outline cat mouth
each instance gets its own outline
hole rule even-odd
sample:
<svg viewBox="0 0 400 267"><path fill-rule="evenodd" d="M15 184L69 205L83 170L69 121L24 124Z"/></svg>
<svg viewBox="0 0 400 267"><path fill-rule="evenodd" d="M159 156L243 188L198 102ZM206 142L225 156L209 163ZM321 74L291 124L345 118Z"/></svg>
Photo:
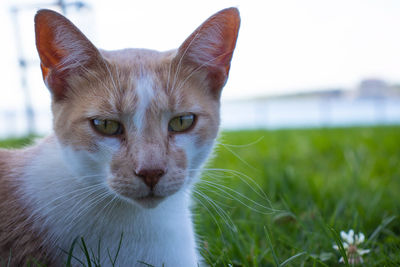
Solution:
<svg viewBox="0 0 400 267"><path fill-rule="evenodd" d="M155 195L153 191L151 191L148 195L141 197L135 199L135 201L143 207L148 208L153 208L157 207L159 203L160 203L166 198L165 196L161 196Z"/></svg>

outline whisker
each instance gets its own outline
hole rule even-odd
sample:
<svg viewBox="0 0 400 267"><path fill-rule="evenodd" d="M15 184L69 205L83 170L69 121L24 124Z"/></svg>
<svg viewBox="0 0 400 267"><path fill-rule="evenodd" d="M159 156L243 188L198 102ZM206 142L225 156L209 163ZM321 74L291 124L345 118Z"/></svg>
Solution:
<svg viewBox="0 0 400 267"><path fill-rule="evenodd" d="M45 210L50 207L52 207L50 209L46 211L46 213L50 213L55 210L60 206L66 204L62 201L57 204L57 200L70 196L67 200L72 202L84 195L88 196L99 190L99 189L103 187L103 185L97 184L95 185L89 186L84 188L78 189L58 197L54 199L49 202L44 206L39 207L39 208L34 210L34 213L30 216L36 216L41 212ZM39 216L34 219L34 222L38 220L42 216ZM76 205L82 201L82 199L71 208L74 209Z"/></svg>
<svg viewBox="0 0 400 267"><path fill-rule="evenodd" d="M254 170L258 170L253 166L251 165L246 161L238 154L231 149L227 146L223 145L225 144L220 143L220 145L221 145L227 150L231 153L243 163L250 168Z"/></svg>
<svg viewBox="0 0 400 267"><path fill-rule="evenodd" d="M255 180L248 176L238 171L234 170L217 168L203 168L201 169L196 169L194 170L199 170L203 172L203 174L207 174L207 172L213 172L228 173L233 176L238 178L244 183L255 193L264 200L268 202L272 208L272 204L269 198L261 187ZM226 178L228 177L226 175L222 175L219 177Z"/></svg>
<svg viewBox="0 0 400 267"><path fill-rule="evenodd" d="M228 214L217 204L209 197L201 192L197 190L194 191L199 195L204 198L203 199L207 201L219 216L223 219L225 223L233 232L237 232L237 228L236 226Z"/></svg>
<svg viewBox="0 0 400 267"><path fill-rule="evenodd" d="M54 203L58 200L69 196L72 195L72 197L76 197L86 193L89 191L94 190L97 188L103 187L102 183L96 183L98 184L91 185L68 192L53 199L44 206L40 207L41 208L37 210L39 211L46 208ZM54 186L53 182L50 186ZM80 194L75 194L78 193ZM63 182L62 184L64 184Z"/></svg>
<svg viewBox="0 0 400 267"><path fill-rule="evenodd" d="M108 216L109 213L111 213L113 205L109 205L112 204L114 204L114 202L118 196L115 194L107 203L107 204L102 207L97 213L97 214L96 218L100 218L99 217L103 218L107 216ZM104 214L102 213L104 210ZM109 207L109 209L106 208ZM96 220L97 222L97 219Z"/></svg>
<svg viewBox="0 0 400 267"><path fill-rule="evenodd" d="M197 188L195 189L201 189L201 191L205 191L207 192L206 195L210 195L214 194L224 198L226 200L234 201L235 199L232 197L225 195L220 194L219 190L216 190L212 188L210 188L206 186L201 186L201 183L200 185L196 185ZM219 206L223 206L227 208L232 208L232 206L231 206L226 203L224 203L221 201L214 200L214 202L218 203ZM213 193L211 194L209 193Z"/></svg>
<svg viewBox="0 0 400 267"><path fill-rule="evenodd" d="M198 194L197 195L195 194L193 195L197 202L198 203L206 209L206 210L209 214L217 226L219 230L220 233L222 233L222 229L220 224L209 208L204 203L201 199L196 196L202 196L200 193L199 195L197 191L195 191L193 192Z"/></svg>
<svg viewBox="0 0 400 267"><path fill-rule="evenodd" d="M216 189L220 189L221 188L226 190L220 190L221 193L226 194L230 197L234 198L234 199L248 208L256 212L264 214L268 214L277 211L273 209L259 203L253 200L241 193L229 187L216 183L215 183L208 181L201 181L206 185ZM245 203L242 199L246 200L247 201L260 208L262 209L259 209L255 208ZM202 184L197 185L206 189L208 188L202 186ZM268 212L264 211L268 209Z"/></svg>
<svg viewBox="0 0 400 267"><path fill-rule="evenodd" d="M94 197L90 199L89 200L89 201L84 204L90 204L86 206L84 205L82 205L83 209L81 209L81 211L76 214L76 217L79 217L85 209L86 210L90 210L90 209L94 204L99 203L98 199L103 199L104 197L109 195L110 193L107 191L100 192L94 191L96 192L92 192L89 197L92 195L94 195ZM99 189L98 191L100 191ZM94 194L95 193L97 194Z"/></svg>
<svg viewBox="0 0 400 267"><path fill-rule="evenodd" d="M257 144L262 140L264 139L264 136L259 137L257 140L256 140L247 144L241 145L226 144L221 142L221 141L217 140L215 141L218 145L219 144L230 147L240 148L247 147Z"/></svg>
<svg viewBox="0 0 400 267"><path fill-rule="evenodd" d="M100 203L106 199L110 194L109 192L105 191L99 194L98 194L91 199L85 204L89 204L87 205L83 205L78 208L78 212L76 214L75 212L71 215L75 215L73 217L69 216L72 214L67 214L66 219L65 217L64 221L69 221L68 226L67 224L66 228L72 230L77 219L82 216L89 211L91 211L93 206L94 206Z"/></svg>

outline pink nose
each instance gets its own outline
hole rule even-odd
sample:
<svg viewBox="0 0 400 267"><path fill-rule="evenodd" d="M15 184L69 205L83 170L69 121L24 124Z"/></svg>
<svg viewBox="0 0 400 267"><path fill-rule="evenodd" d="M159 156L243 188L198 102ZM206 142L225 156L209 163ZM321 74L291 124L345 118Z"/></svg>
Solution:
<svg viewBox="0 0 400 267"><path fill-rule="evenodd" d="M165 171L161 169L142 169L135 173L135 174L142 179L147 186L151 188L149 189L153 189L160 179L165 173Z"/></svg>

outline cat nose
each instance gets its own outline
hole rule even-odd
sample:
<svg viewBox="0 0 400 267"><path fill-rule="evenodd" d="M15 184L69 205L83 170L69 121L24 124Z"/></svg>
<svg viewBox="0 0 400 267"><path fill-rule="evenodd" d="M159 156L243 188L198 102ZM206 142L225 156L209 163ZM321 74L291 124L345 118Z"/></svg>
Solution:
<svg viewBox="0 0 400 267"><path fill-rule="evenodd" d="M136 176L140 177L149 188L150 186L150 189L153 189L160 179L165 173L165 171L161 169L141 169L136 172L135 171Z"/></svg>

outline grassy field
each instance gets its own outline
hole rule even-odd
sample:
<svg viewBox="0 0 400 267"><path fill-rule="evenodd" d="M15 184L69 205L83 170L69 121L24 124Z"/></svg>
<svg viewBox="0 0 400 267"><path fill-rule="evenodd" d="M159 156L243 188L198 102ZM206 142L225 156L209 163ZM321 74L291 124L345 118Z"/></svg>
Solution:
<svg viewBox="0 0 400 267"><path fill-rule="evenodd" d="M199 186L200 193L198 197L203 204L198 205L196 219L198 232L202 239L202 253L210 265L219 266L339 266L340 253L333 249L335 233L353 228L356 233L363 232L367 238L360 246L371 251L363 256L364 266L400 266L400 127L375 127L373 128L358 128L229 132L222 135L217 155L204 176L205 182ZM208 197L202 197L206 192Z"/></svg>
<svg viewBox="0 0 400 267"><path fill-rule="evenodd" d="M199 201L195 209L195 218L201 253L210 266L344 266L338 261L342 254L332 248L335 242L341 243L338 233L352 229L365 234L366 240L358 247L371 250L363 256L364 266L400 266L400 127L371 127L361 128L255 131L226 132L222 134L215 156L204 173L204 181L197 186L195 196ZM0 143L0 146L17 147L29 140L8 140Z"/></svg>

